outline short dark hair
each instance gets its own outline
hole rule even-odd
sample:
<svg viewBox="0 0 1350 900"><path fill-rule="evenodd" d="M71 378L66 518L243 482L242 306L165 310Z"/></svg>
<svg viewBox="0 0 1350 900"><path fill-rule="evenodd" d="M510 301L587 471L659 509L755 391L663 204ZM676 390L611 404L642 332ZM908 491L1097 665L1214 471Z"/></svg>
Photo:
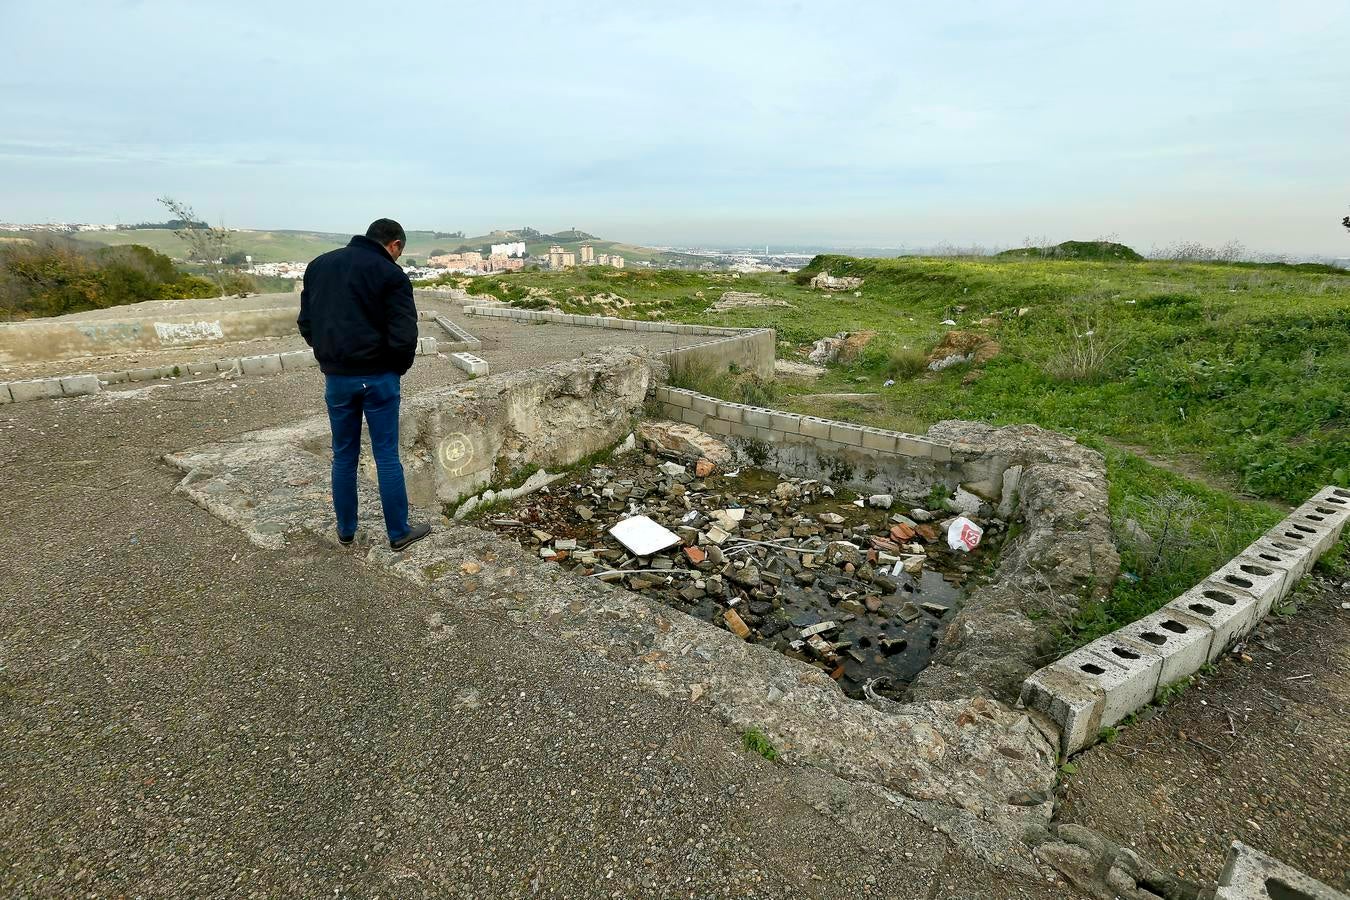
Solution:
<svg viewBox="0 0 1350 900"><path fill-rule="evenodd" d="M371 223L368 228L365 236L385 246L392 241L398 241L406 245L406 234L403 228L397 221L387 218L380 218Z"/></svg>

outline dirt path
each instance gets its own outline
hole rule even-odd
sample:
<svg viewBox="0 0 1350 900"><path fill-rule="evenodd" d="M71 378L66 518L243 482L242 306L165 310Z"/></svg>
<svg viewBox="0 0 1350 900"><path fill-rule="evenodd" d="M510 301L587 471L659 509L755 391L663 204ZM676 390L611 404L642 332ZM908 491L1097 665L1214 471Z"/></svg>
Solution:
<svg viewBox="0 0 1350 900"><path fill-rule="evenodd" d="M1288 505L1247 494L1239 490L1235 481L1207 470L1198 459L1189 456L1167 457L1159 456L1140 446L1129 444L1112 438L1101 436L1099 440L1113 448L1136 456L1156 467L1199 483L1215 491L1249 502L1263 504L1285 516L1291 509Z"/></svg>

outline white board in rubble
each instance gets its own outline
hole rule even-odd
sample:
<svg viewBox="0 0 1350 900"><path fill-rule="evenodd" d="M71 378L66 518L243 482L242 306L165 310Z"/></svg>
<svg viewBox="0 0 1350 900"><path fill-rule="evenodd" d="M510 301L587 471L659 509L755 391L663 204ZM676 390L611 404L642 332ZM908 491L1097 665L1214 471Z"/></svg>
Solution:
<svg viewBox="0 0 1350 900"><path fill-rule="evenodd" d="M681 537L647 516L636 516L621 521L610 528L609 532L636 556L648 556L680 543Z"/></svg>

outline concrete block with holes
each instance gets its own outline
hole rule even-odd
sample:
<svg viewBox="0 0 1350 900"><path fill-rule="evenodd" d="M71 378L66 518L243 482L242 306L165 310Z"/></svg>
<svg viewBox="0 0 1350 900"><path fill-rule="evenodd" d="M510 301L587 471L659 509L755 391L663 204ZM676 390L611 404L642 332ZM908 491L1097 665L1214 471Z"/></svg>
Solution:
<svg viewBox="0 0 1350 900"><path fill-rule="evenodd" d="M1310 503L1314 503L1325 508L1338 509L1345 512L1346 517L1339 522L1343 532L1346 525L1350 523L1350 489L1334 486L1325 487L1311 498Z"/></svg>
<svg viewBox="0 0 1350 900"><path fill-rule="evenodd" d="M1298 518L1292 514L1268 533L1273 536L1278 536L1287 541L1307 546L1315 556L1320 556L1336 542L1334 529L1326 527L1316 521Z"/></svg>
<svg viewBox="0 0 1350 900"><path fill-rule="evenodd" d="M1023 703L1052 717L1060 726L1064 753L1072 753L1094 742L1101 727L1113 725L1152 700L1157 690L1163 661L1161 654L1142 648L1123 647L1120 643L1099 639L1034 674L1027 684L1034 682L1043 689L1023 689ZM1077 703L1064 702L1065 697L1081 698ZM1085 702L1087 697L1097 698L1091 703Z"/></svg>
<svg viewBox="0 0 1350 900"><path fill-rule="evenodd" d="M1060 753L1066 757L1094 742L1100 730L1104 693L1089 682L1072 671L1050 665L1038 671L1024 681L1019 702L1022 706L1039 711L1056 723L1060 731Z"/></svg>
<svg viewBox="0 0 1350 900"><path fill-rule="evenodd" d="M1287 596L1301 578L1307 574L1316 560L1311 548L1284 541L1276 541L1264 536L1247 547L1241 555L1255 559L1266 565L1282 570L1285 574L1285 582L1282 586L1282 594Z"/></svg>
<svg viewBox="0 0 1350 900"><path fill-rule="evenodd" d="M1260 560L1243 555L1236 558L1216 571L1211 578L1223 585L1241 589L1257 599L1257 609L1253 619L1253 625L1265 616L1276 602L1284 598L1285 572L1267 564Z"/></svg>
<svg viewBox="0 0 1350 900"><path fill-rule="evenodd" d="M1332 544L1344 533L1346 523L1350 518L1350 506L1343 506L1326 499L1313 499L1296 509L1290 518L1294 520L1314 523L1321 527L1328 529L1333 533Z"/></svg>
<svg viewBox="0 0 1350 900"><path fill-rule="evenodd" d="M1347 895L1276 859L1238 841L1233 840L1222 872L1212 895L1213 900L1350 900Z"/></svg>
<svg viewBox="0 0 1350 900"><path fill-rule="evenodd" d="M1161 610L1137 620L1100 640L1105 645L1117 644L1117 649L1138 649L1149 650L1160 655L1162 659L1157 691L1194 673L1209 662L1209 652L1213 643L1214 631L1202 618L1166 606Z"/></svg>
<svg viewBox="0 0 1350 900"><path fill-rule="evenodd" d="M1223 654L1225 650L1251 629L1257 620L1258 602L1254 596L1236 588L1213 580L1206 580L1162 607L1203 622L1210 628L1210 642L1206 655L1206 661L1213 661Z"/></svg>
<svg viewBox="0 0 1350 900"><path fill-rule="evenodd" d="M489 375L489 367L488 362L475 355L467 352L457 352L450 355L450 359L453 365L476 377Z"/></svg>

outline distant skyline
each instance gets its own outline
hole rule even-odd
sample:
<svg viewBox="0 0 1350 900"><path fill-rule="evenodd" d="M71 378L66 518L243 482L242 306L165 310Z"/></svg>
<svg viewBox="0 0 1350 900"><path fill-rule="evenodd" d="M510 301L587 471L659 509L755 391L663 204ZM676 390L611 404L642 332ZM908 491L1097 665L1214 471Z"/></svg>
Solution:
<svg viewBox="0 0 1350 900"><path fill-rule="evenodd" d="M505 7L329 2L181 4L158 0L24 5L0 2L0 220L124 222L164 219L155 198L166 193L231 226L354 232L379 215L395 216L408 228L481 233L501 227L580 228L607 238L662 245L999 246L1111 236L1142 251L1184 240L1216 245L1236 239L1255 252L1350 256L1350 236L1338 223L1350 210L1350 53L1350 4L1301 2L1080 3L690 2L669 5L598 1L573 7L525 1Z"/></svg>

